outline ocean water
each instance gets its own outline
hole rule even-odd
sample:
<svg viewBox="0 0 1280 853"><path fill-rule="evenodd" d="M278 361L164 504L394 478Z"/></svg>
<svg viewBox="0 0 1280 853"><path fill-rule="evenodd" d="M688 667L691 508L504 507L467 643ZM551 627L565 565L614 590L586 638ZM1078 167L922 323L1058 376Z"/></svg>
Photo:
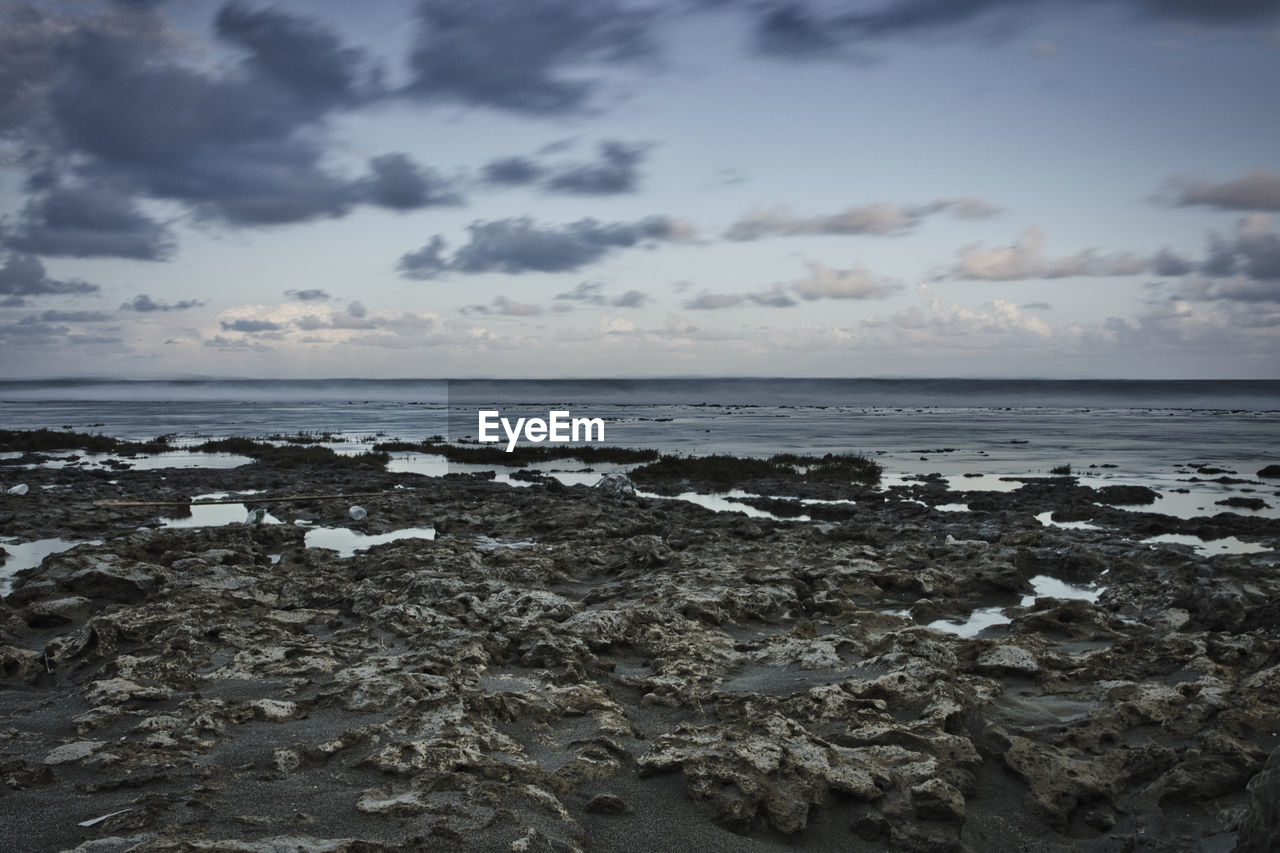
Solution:
<svg viewBox="0 0 1280 853"><path fill-rule="evenodd" d="M1259 486L1205 482L1222 476L1249 480L1264 465L1280 463L1280 381L1075 381L910 379L452 380L213 380L129 382L82 380L0 382L0 428L69 428L138 440L175 433L179 444L210 436L328 433L346 439L335 448L356 451L385 438L475 437L479 409L498 410L507 418L545 416L553 408L606 421L605 444L700 455L719 452L741 454L856 452L874 457L885 467L888 483L930 472L949 477L956 488L1013 488L1000 477L1043 475L1062 464L1096 485L1137 483L1160 488L1181 515L1216 511L1212 500L1248 489L1272 503L1279 483ZM1206 465L1231 474L1198 474L1191 465Z"/></svg>

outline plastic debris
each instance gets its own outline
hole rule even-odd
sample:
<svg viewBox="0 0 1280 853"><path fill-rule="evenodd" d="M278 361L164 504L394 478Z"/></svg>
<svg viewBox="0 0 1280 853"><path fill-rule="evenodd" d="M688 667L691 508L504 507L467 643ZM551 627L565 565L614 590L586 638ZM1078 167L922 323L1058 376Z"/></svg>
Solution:
<svg viewBox="0 0 1280 853"><path fill-rule="evenodd" d="M247 516L245 522L247 524L254 525L258 525L262 524L268 511L264 508L257 508L250 511Z"/></svg>
<svg viewBox="0 0 1280 853"><path fill-rule="evenodd" d="M18 496L28 494L29 489L26 483L13 486L8 489L6 493L10 495L14 495Z"/></svg>
<svg viewBox="0 0 1280 853"><path fill-rule="evenodd" d="M80 822L76 825L83 827L91 827L112 817L135 810L136 809L132 807L110 813L94 818Z"/></svg>
<svg viewBox="0 0 1280 853"><path fill-rule="evenodd" d="M367 516L367 512L362 506L354 505L349 508L349 514L352 519L356 521L364 520Z"/></svg>
<svg viewBox="0 0 1280 853"><path fill-rule="evenodd" d="M633 481L622 472L615 472L604 475L594 486L606 494L618 496L634 496L636 492L636 487Z"/></svg>

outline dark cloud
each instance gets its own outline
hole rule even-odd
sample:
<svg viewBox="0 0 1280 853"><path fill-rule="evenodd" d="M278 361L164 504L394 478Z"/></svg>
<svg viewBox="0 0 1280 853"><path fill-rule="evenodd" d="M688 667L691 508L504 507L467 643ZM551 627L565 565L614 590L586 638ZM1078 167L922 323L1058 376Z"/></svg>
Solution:
<svg viewBox="0 0 1280 853"><path fill-rule="evenodd" d="M112 319L111 315L97 311L69 311L47 310L38 315L41 321L47 323L93 323L106 322Z"/></svg>
<svg viewBox="0 0 1280 853"><path fill-rule="evenodd" d="M576 73L585 67L635 62L651 53L651 13L630 8L617 0L484 0L423 0L417 6L419 28L409 62L414 78L406 90L412 95L523 113L542 114L567 114L586 111L598 85Z"/></svg>
<svg viewBox="0 0 1280 853"><path fill-rule="evenodd" d="M482 179L487 185L524 186L538 184L548 192L575 195L615 195L635 192L639 183L641 165L649 148L648 144L630 143L614 140L599 142L597 159L591 162L547 164L530 157L510 157L492 161L484 166L481 173ZM565 145L547 146L559 152ZM545 156L546 148L538 154Z"/></svg>
<svg viewBox="0 0 1280 853"><path fill-rule="evenodd" d="M352 103L366 98L378 75L374 70L365 71L367 60L360 50L344 47L334 34L311 20L270 10L253 11L241 2L231 2L222 8L215 21L216 33L225 40L243 47L250 54L247 63L250 75L277 81L298 97L309 101L325 103Z"/></svg>
<svg viewBox="0 0 1280 853"><path fill-rule="evenodd" d="M924 36L961 30L973 25L997 26L1006 31L1026 21L1032 14L1056 8L1072 11L1085 4L1079 0L906 0L883 0L877 4L856 4L851 12L841 5L822 4L808 0L769 0L739 4L750 10L755 17L757 47L762 53L791 58L858 57L857 48L880 38ZM1110 0L1106 5L1122 9L1132 15L1143 18L1210 25L1225 25L1273 20L1280 11L1280 0L1226 0L1222 3L1199 0ZM1101 8L1102 0L1093 0Z"/></svg>
<svg viewBox="0 0 1280 853"><path fill-rule="evenodd" d="M1236 251L1233 242L1214 232L1210 232L1207 239L1208 244L1207 257L1200 267L1201 273L1211 276L1228 276L1235 272L1237 265Z"/></svg>
<svg viewBox="0 0 1280 853"><path fill-rule="evenodd" d="M220 325L224 331L250 333L277 332L284 328L278 323L266 320L239 319L231 322L222 321Z"/></svg>
<svg viewBox="0 0 1280 853"><path fill-rule="evenodd" d="M143 313L180 311L200 306L204 303L199 300L184 300L174 303L157 302L148 295L140 294L132 300L121 305L119 309Z"/></svg>
<svg viewBox="0 0 1280 853"><path fill-rule="evenodd" d="M36 258L30 255L11 253L0 271L0 295L11 297L40 296L62 294L84 294L98 292L99 286L77 280L61 281L48 278L44 265Z"/></svg>
<svg viewBox="0 0 1280 853"><path fill-rule="evenodd" d="M1245 272L1254 280L1269 281L1280 280L1280 235L1272 230L1269 218L1264 214L1255 213L1242 218L1237 225L1236 234L1236 249L1242 259Z"/></svg>
<svg viewBox="0 0 1280 853"><path fill-rule="evenodd" d="M461 310L463 314L474 314L524 317L539 316L544 312L540 305L516 302L504 296L497 296L490 305L474 305L465 307Z"/></svg>
<svg viewBox="0 0 1280 853"><path fill-rule="evenodd" d="M160 261L168 257L172 248L172 241L167 229L142 213L132 199L117 192L93 187L56 188L28 202L19 216L17 226L4 235L4 243L12 249L39 255L83 257L104 256Z"/></svg>
<svg viewBox="0 0 1280 853"><path fill-rule="evenodd" d="M1183 262L1178 268L1181 280L1170 298L1174 300L1197 301L1219 301L1229 303L1280 303L1280 237L1266 213L1250 213L1237 221L1232 234L1227 236L1214 232L1208 233L1206 259L1198 264ZM1152 283L1151 288L1161 292L1164 283Z"/></svg>
<svg viewBox="0 0 1280 853"><path fill-rule="evenodd" d="M1231 210L1280 211L1280 174L1270 172L1264 169L1257 169L1246 174L1240 178L1222 183L1214 183L1176 179L1169 182L1163 195L1174 204L1181 206L1200 205Z"/></svg>
<svg viewBox="0 0 1280 853"><path fill-rule="evenodd" d="M49 98L61 145L69 151L92 158L82 170L90 177L126 182L148 195L189 203L202 215L244 225L292 222L343 214L359 199L358 188L322 168L323 150L308 131L314 130L334 105L310 88L299 90L266 73L214 77L181 65L159 61L128 40L89 31L79 33L65 48L65 72Z"/></svg>
<svg viewBox="0 0 1280 853"><path fill-rule="evenodd" d="M695 297L685 301L683 305L686 309L695 310L718 310L739 307L747 300L742 294L718 294L704 291Z"/></svg>
<svg viewBox="0 0 1280 853"><path fill-rule="evenodd" d="M636 190L639 178L638 167L644 158L646 146L628 144L616 141L607 141L600 144L598 162L564 168L552 175L546 185L549 191L582 195L605 195L629 193Z"/></svg>
<svg viewBox="0 0 1280 853"><path fill-rule="evenodd" d="M292 300L305 302L310 301L326 301L332 298L328 293L321 289L312 289L294 290L292 289L285 291L285 295Z"/></svg>
<svg viewBox="0 0 1280 853"><path fill-rule="evenodd" d="M13 239L43 254L109 255L153 259L164 257L170 247L164 230L138 212L133 199L148 197L172 200L190 206L199 216L240 225L284 223L339 216L370 195L370 179L352 181L327 169L322 134L329 116L382 96L362 52L342 46L337 36L310 18L231 4L220 10L215 21L218 37L246 54L243 63L228 70L210 70L180 61L191 49L160 15L140 10L71 15L65 8L24 6L0 41L0 126L19 126L30 191L36 192ZM47 175L77 175L76 189L60 189Z"/></svg>
<svg viewBox="0 0 1280 853"><path fill-rule="evenodd" d="M121 337L97 335L71 334L67 336L67 342L73 345L80 346L103 345L114 345L123 343Z"/></svg>
<svg viewBox="0 0 1280 853"><path fill-rule="evenodd" d="M870 235L885 236L903 233L913 228L928 216L946 212L957 218L974 219L991 217L1002 209L982 199L971 197L937 199L922 205L899 205L880 203L851 207L837 214L809 217L797 216L784 206L752 211L729 227L723 235L729 240L746 241L777 235L819 234L834 235Z"/></svg>
<svg viewBox="0 0 1280 853"><path fill-rule="evenodd" d="M222 335L216 335L212 338L204 340L203 346L210 348L232 350L240 350L258 352L272 352L273 348L260 342L246 338L229 338Z"/></svg>
<svg viewBox="0 0 1280 853"><path fill-rule="evenodd" d="M603 294L603 284L582 282L573 291L557 294L554 298L560 303L576 301L592 305L623 308L639 308L651 301L650 297L641 291L633 289L615 297L608 297ZM565 310L566 306L552 306L558 310Z"/></svg>
<svg viewBox="0 0 1280 853"><path fill-rule="evenodd" d="M608 303L611 307L626 308L639 308L651 301L650 297L641 291L633 289L611 299Z"/></svg>
<svg viewBox="0 0 1280 853"><path fill-rule="evenodd" d="M556 300L579 301L594 305L606 305L606 300L602 292L604 285L598 282L580 282L573 291L558 294L554 297Z"/></svg>
<svg viewBox="0 0 1280 853"><path fill-rule="evenodd" d="M613 250L664 241L683 239L686 235L686 227L666 217L657 216L634 222L603 223L593 219L585 219L568 225L543 227L527 217L473 223L469 228L471 239L448 259L443 256L446 241L438 234L420 250L402 256L398 266L402 274L411 278L431 278L448 271L464 273L500 272L511 274L530 272L564 272L578 269L599 259Z"/></svg>
<svg viewBox="0 0 1280 853"><path fill-rule="evenodd" d="M367 196L370 203L397 210L413 210L429 206L462 204L462 198L453 182L431 169L425 169L415 164L406 155L397 153L380 156L370 161L373 176L368 183Z"/></svg>
<svg viewBox="0 0 1280 853"><path fill-rule="evenodd" d="M1190 261L1185 259L1168 248L1163 248L1158 252L1153 261L1152 267L1155 274L1161 276L1181 276L1192 272L1196 266Z"/></svg>
<svg viewBox="0 0 1280 853"><path fill-rule="evenodd" d="M1237 221L1234 232L1231 236L1224 236L1216 232L1210 232L1207 236L1207 257L1199 266L1199 273L1211 277L1225 277L1239 273L1253 279L1270 281L1280 278L1280 236L1273 230L1269 217L1262 213L1251 213Z"/></svg>
<svg viewBox="0 0 1280 853"><path fill-rule="evenodd" d="M777 285L769 290L748 294L748 299L754 304L760 306L782 308L795 306L798 302L787 294L781 285Z"/></svg>
<svg viewBox="0 0 1280 853"><path fill-rule="evenodd" d="M545 168L529 158L521 157L509 157L489 162L482 169L482 178L485 182L496 185L517 186L529 185L541 179L545 173Z"/></svg>

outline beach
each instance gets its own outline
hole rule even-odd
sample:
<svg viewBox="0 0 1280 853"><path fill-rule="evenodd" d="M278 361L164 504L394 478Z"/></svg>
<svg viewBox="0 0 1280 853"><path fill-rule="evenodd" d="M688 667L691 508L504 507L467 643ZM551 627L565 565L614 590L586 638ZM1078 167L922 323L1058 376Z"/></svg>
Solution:
<svg viewBox="0 0 1280 853"><path fill-rule="evenodd" d="M218 467L163 467L164 455L71 457L9 454L5 483L21 475L27 494L0 496L5 537L72 545L17 573L0 610L0 759L6 771L0 834L24 850L614 850L703 848L710 850L1265 850L1274 840L1280 737L1280 579L1276 572L1275 478L1188 460L1178 471L1267 505L1162 514L1158 489L1106 479L1107 468L1015 477L895 473L876 483L747 479L731 488L690 475L639 484L639 495L594 487L602 472L566 459L516 470L451 463L427 476L422 456L396 454L389 465L285 463L285 455Z"/></svg>

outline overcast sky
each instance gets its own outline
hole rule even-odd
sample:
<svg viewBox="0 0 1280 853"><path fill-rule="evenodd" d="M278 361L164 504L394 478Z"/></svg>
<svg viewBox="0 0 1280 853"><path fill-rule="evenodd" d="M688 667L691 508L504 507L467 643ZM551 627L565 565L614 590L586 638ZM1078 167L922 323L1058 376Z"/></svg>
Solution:
<svg viewBox="0 0 1280 853"><path fill-rule="evenodd" d="M1203 378L1280 378L1280 0L376 0L0 2L0 376L239 377L940 376Z"/></svg>

